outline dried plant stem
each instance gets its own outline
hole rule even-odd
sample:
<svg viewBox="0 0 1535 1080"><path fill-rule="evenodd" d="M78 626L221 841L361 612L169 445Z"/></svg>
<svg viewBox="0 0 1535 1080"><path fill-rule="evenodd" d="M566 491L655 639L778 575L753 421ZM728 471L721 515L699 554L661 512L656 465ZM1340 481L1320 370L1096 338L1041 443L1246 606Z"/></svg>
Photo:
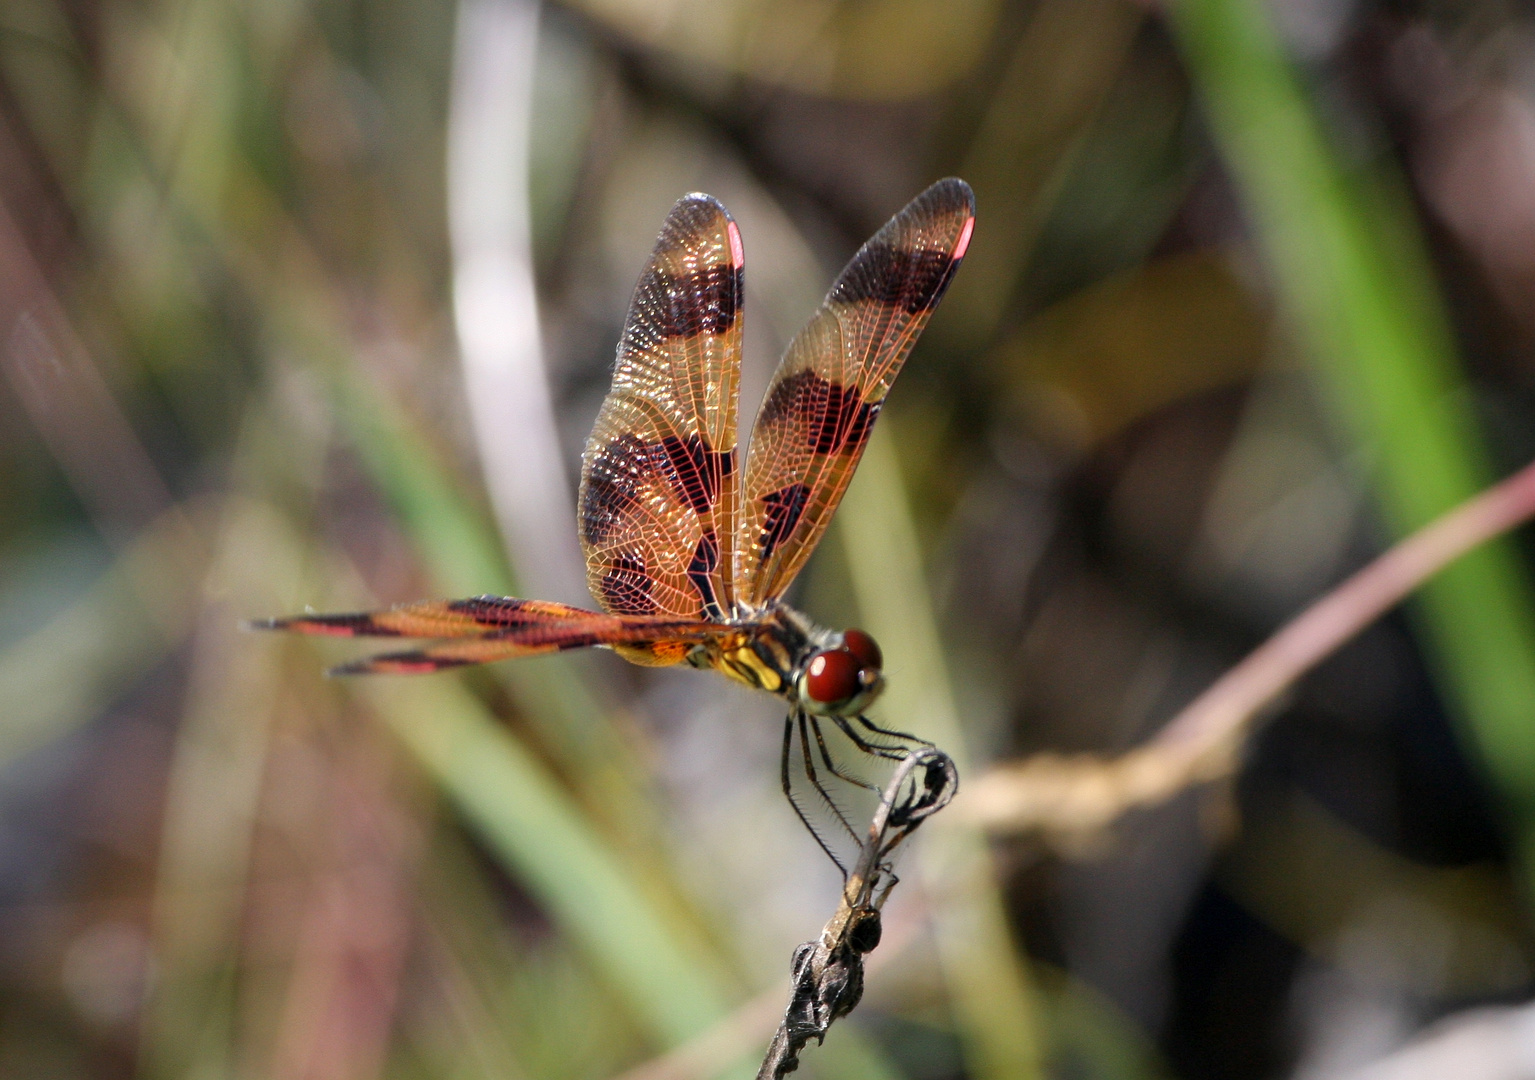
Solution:
<svg viewBox="0 0 1535 1080"><path fill-rule="evenodd" d="M881 910L896 880L890 869L890 856L921 823L948 804L958 787L958 772L948 755L934 747L923 746L909 752L887 784L853 869L845 881L840 904L815 941L803 943L796 951L791 966L792 987L789 1004L757 1075L757 1080L779 1080L799 1067L799 1054L811 1038L822 1041L833 1022L852 1011L863 996L866 955L875 949L883 936Z"/></svg>
<svg viewBox="0 0 1535 1080"><path fill-rule="evenodd" d="M1115 759L1045 753L996 768L973 783L956 804L954 815L998 832L1041 831L1067 837L1096 832L1133 807L1160 803L1192 784L1221 778L1233 772L1240 748L1263 710L1305 673L1458 557L1535 515L1535 463L1448 512L1394 546L1300 614L1208 688L1146 744Z"/></svg>

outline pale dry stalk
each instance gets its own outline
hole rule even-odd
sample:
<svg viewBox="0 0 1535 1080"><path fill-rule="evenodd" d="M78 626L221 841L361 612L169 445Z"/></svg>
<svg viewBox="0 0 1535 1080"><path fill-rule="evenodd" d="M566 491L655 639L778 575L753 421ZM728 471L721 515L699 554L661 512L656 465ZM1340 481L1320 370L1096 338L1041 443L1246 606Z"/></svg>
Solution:
<svg viewBox="0 0 1535 1080"><path fill-rule="evenodd" d="M1116 758L1045 753L996 767L968 786L950 814L998 833L1039 832L1069 841L1092 836L1132 809L1162 803L1190 786L1230 777L1235 772L1243 745L1265 710L1303 675L1446 566L1475 547L1535 516L1535 463L1453 509L1394 546L1309 607L1210 686L1145 744Z"/></svg>

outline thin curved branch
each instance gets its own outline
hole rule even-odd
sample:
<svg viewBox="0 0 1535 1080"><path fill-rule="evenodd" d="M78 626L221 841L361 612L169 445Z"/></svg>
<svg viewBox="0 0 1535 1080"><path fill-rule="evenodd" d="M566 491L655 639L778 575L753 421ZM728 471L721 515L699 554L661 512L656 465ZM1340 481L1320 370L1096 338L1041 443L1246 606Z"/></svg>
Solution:
<svg viewBox="0 0 1535 1080"><path fill-rule="evenodd" d="M882 935L881 909L896 881L889 864L893 852L922 822L948 804L958 787L958 775L953 762L943 751L923 745L907 754L886 786L853 870L845 881L840 905L815 941L802 943L796 950L791 965L791 999L757 1075L757 1080L778 1080L798 1068L798 1055L811 1038L822 1041L833 1022L852 1011L861 999L864 985L864 957L878 945Z"/></svg>
<svg viewBox="0 0 1535 1080"><path fill-rule="evenodd" d="M1191 785L1223 778L1234 773L1241 748L1265 709L1303 675L1462 554L1535 516L1535 466L1534 462L1405 538L1309 607L1209 687L1145 744L1117 758L1044 753L995 768L971 784L954 815L997 832L1016 833L1037 830L1067 838L1100 830L1132 808L1161 803Z"/></svg>

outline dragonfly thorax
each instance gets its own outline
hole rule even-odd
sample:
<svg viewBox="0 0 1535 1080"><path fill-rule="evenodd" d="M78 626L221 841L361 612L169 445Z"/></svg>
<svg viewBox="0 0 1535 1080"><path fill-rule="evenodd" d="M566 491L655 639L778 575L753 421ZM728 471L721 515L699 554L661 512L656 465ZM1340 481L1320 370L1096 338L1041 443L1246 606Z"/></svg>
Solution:
<svg viewBox="0 0 1535 1080"><path fill-rule="evenodd" d="M687 660L695 666L713 668L735 681L782 696L810 714L824 716L855 716L869 706L884 688L881 651L870 635L854 628L838 633L816 626L808 617L782 603L742 618L738 630L694 647Z"/></svg>

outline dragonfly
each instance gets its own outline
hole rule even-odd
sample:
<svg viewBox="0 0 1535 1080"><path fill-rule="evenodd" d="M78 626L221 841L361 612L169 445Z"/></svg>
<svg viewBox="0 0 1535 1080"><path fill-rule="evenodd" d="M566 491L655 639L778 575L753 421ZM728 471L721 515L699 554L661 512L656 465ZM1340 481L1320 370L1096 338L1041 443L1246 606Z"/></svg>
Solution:
<svg viewBox="0 0 1535 1080"><path fill-rule="evenodd" d="M744 254L738 225L718 200L701 192L683 196L670 211L632 296L611 383L583 452L577 516L589 587L601 612L555 602L499 596L417 602L364 613L310 614L257 621L256 628L345 637L427 639L416 647L367 657L332 669L332 674L425 673L504 659L590 647L609 649L636 665L706 668L787 701L779 780L794 812L834 863L847 872L795 794L790 776L800 770L847 835L860 840L826 789L821 772L875 791L828 750L824 725L833 725L863 754L899 761L923 739L876 725L865 713L885 687L881 650L871 635L854 627L838 632L820 627L782 598L825 532L862 455L892 384L965 255L975 222L973 193L965 181L948 177L921 192L857 251L781 359L753 423L743 468L738 457L738 384L741 364Z"/></svg>

